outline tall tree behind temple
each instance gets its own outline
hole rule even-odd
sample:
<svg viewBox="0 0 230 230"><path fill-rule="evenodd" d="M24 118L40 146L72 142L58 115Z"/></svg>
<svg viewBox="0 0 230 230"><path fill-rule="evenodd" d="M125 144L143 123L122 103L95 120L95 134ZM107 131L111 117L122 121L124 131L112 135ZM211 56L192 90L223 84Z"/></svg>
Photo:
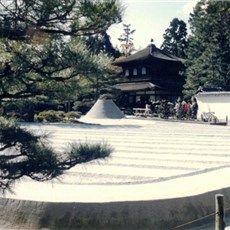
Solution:
<svg viewBox="0 0 230 230"><path fill-rule="evenodd" d="M86 39L86 43L88 48L93 52L97 54L103 53L108 54L108 55L114 57L112 58L117 58L121 56L121 54L119 50L113 47L113 46L110 40L110 36L105 32L103 32L103 33L91 36Z"/></svg>
<svg viewBox="0 0 230 230"><path fill-rule="evenodd" d="M131 55L132 51L134 51L135 50L132 36L136 30L135 29L131 29L131 24L123 24L123 28L124 32L123 33L118 39L121 43L121 51L126 57L130 55Z"/></svg>
<svg viewBox="0 0 230 230"><path fill-rule="evenodd" d="M163 36L164 40L161 46L161 50L162 48L166 52L181 58L185 58L185 49L187 45L187 32L186 23L182 20L177 19L179 18L174 18L170 23L170 24L169 28L166 29L164 34Z"/></svg>
<svg viewBox="0 0 230 230"><path fill-rule="evenodd" d="M191 27L191 35L189 38L187 53L187 60L186 64L187 68L186 73L186 83L184 87L184 93L190 96L193 95L200 85L205 88L221 88L224 90L230 90L230 18L230 2L226 1L217 1L203 0L198 3L194 9L194 12L191 14L189 22Z"/></svg>

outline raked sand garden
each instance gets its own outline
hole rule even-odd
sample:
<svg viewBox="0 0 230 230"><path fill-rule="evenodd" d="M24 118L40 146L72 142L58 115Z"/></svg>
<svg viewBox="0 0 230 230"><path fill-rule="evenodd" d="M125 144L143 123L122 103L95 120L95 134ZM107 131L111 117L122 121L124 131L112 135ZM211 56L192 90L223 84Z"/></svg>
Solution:
<svg viewBox="0 0 230 230"><path fill-rule="evenodd" d="M97 229L120 229L124 228L137 229L168 229L209 214L213 210L215 193L221 192L225 194L226 206L230 202L227 194L230 187L230 126L213 126L198 122L161 121L152 119L143 119L126 118L122 119L81 119L87 123L67 124L48 124L22 123L22 126L36 133L50 133L49 142L56 150L61 151L71 142L105 142L112 146L114 150L109 158L78 165L67 172L61 177L52 181L40 183L25 178L15 185L15 194L5 194L0 203L6 206L6 210L14 209L15 217L10 215L10 221L0 212L3 229L20 229L42 229L57 229L58 218L69 223L63 226L59 223L61 229L79 229L75 226L82 225L85 230L93 226ZM28 215L29 208L33 209L31 220L20 219L15 208L15 204L21 216ZM77 211L85 221L83 225L80 220L73 221ZM65 220L64 216L73 209L73 203L75 208L71 215L72 223L69 217ZM48 208L53 212L53 217L47 217ZM94 216L88 224L89 216ZM41 216L36 219L33 214ZM43 221L46 215L47 221ZM70 209L65 208L70 205ZM125 222L124 215L127 217Z"/></svg>

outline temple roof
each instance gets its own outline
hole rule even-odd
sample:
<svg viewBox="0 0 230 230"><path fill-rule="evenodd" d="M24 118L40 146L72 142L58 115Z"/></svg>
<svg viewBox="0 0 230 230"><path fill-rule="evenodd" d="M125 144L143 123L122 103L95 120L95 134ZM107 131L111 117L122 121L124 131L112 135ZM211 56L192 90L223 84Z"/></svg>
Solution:
<svg viewBox="0 0 230 230"><path fill-rule="evenodd" d="M112 64L119 65L123 65L123 64L132 62L137 61L146 60L151 58L155 59L159 59L167 61L180 62L183 60L173 55L167 53L162 50L161 50L154 45L152 44L148 46L146 48L139 51L134 54L127 57L121 60L116 61Z"/></svg>
<svg viewBox="0 0 230 230"><path fill-rule="evenodd" d="M115 87L123 91L131 91L146 90L151 89L162 88L150 82L128 82L126 83L121 83L116 85Z"/></svg>

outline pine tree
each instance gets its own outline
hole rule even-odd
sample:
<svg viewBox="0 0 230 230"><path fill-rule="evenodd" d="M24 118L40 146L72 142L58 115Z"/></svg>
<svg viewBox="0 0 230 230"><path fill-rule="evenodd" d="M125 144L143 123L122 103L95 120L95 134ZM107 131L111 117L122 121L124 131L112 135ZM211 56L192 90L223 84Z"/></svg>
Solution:
<svg viewBox="0 0 230 230"><path fill-rule="evenodd" d="M105 32L110 25L121 21L121 10L119 2L115 0L82 1L70 0L9 0L0 2L0 57L2 65L0 67L0 106L11 100L27 100L56 100L62 98L68 99L75 96L76 91L82 88L84 79L110 71L109 65L111 60L104 54L96 55L88 50L85 43L86 37ZM78 164L99 158L108 156L112 150L111 146L98 144L92 145L85 144L75 145L64 153L56 153L51 147L46 145L46 136L35 135L22 128L13 120L0 117L0 188L4 191L11 189L13 183L24 176L40 181L49 180L60 175L66 170ZM1 107L0 111L4 116L4 112Z"/></svg>

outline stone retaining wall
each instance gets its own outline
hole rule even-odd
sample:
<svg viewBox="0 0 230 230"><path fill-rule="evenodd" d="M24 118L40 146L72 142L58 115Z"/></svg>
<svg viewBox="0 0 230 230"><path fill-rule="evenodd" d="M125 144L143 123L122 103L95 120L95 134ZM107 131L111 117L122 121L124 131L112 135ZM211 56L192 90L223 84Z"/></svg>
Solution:
<svg viewBox="0 0 230 230"><path fill-rule="evenodd" d="M48 230L75 230L79 229L90 230L109 230L113 229L124 230L133 230L137 229L142 230L161 230L172 229L177 226L205 216L215 212L215 194L220 193L225 196L225 207L230 206L230 189L224 189L217 191L195 196L172 199L149 201L122 202L100 203L54 203L19 200L0 198L0 218L1 230L13 230L17 229L30 230L35 230L39 229ZM216 218L214 216L210 218Z"/></svg>

